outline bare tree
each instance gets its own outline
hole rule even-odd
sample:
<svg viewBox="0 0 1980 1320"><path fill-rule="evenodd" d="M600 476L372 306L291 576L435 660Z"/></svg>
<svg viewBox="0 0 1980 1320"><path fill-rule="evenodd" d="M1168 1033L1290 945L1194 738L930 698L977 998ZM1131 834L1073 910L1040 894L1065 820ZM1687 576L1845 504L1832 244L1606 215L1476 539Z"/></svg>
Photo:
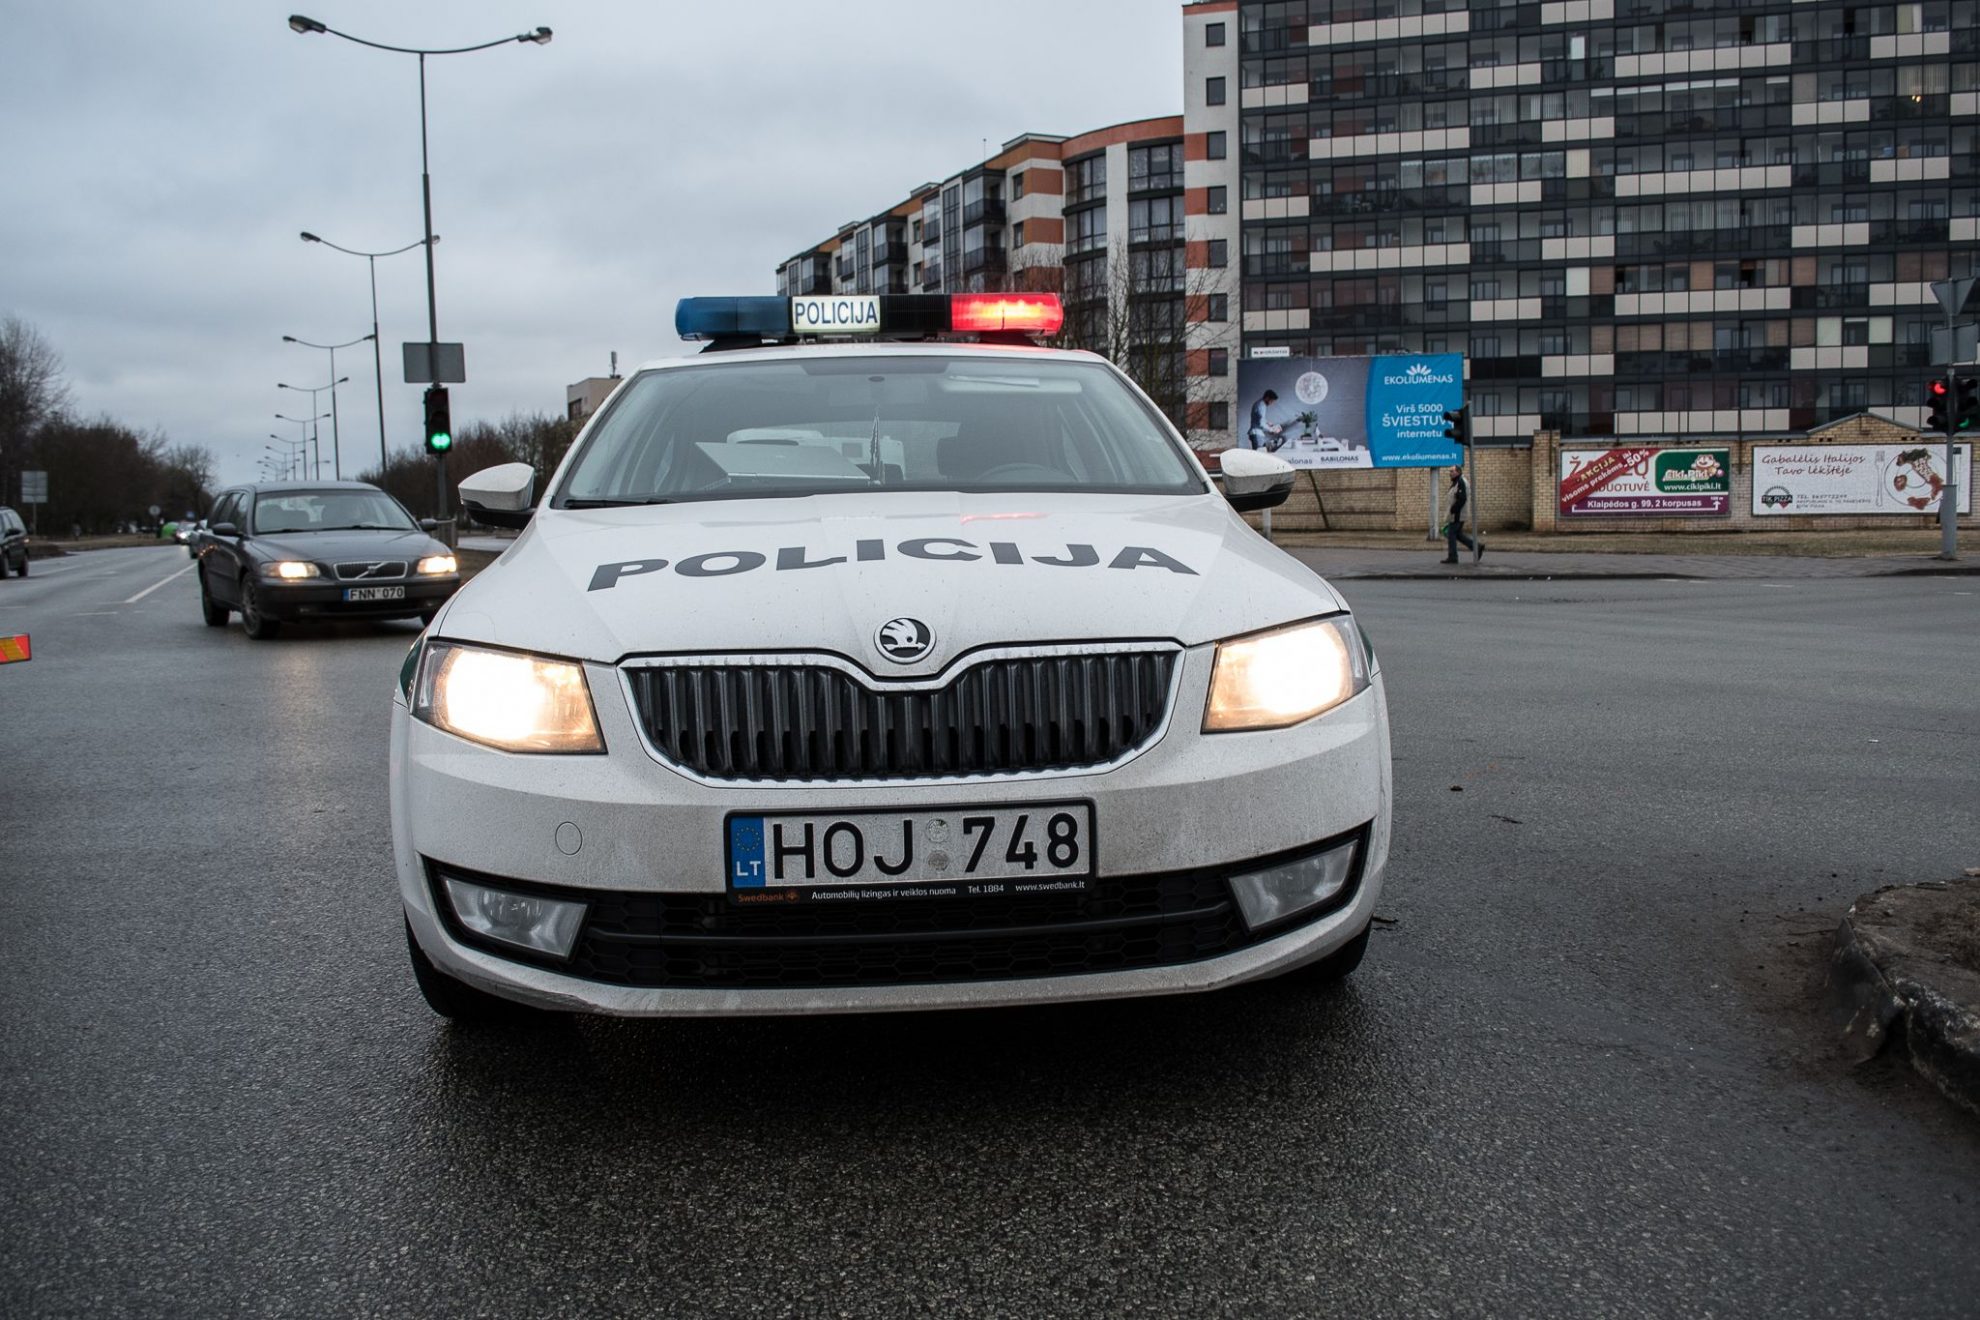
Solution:
<svg viewBox="0 0 1980 1320"><path fill-rule="evenodd" d="M207 512L217 479L217 460L210 449L190 442L164 448L160 459L161 503L168 517L176 517L186 510L201 517Z"/></svg>
<svg viewBox="0 0 1980 1320"><path fill-rule="evenodd" d="M34 432L66 407L68 397L60 356L32 325L18 317L10 316L0 321L0 503L10 503L17 492L16 475L24 466L24 452Z"/></svg>
<svg viewBox="0 0 1980 1320"><path fill-rule="evenodd" d="M1095 351L1122 368L1194 444L1206 443L1211 436L1192 414L1215 389L1201 370L1192 375L1192 356L1229 341L1229 326L1208 320L1211 300L1218 293L1228 296L1235 283L1228 268L1187 268L1183 243L1076 254L1068 261L1062 247L1040 245L1027 249L1025 263L1012 269L1011 289L1058 292L1067 312L1065 322L1052 346Z"/></svg>
<svg viewBox="0 0 1980 1320"><path fill-rule="evenodd" d="M578 430L578 424L565 418L515 412L497 422L473 421L457 427L449 457L450 476L456 480L488 466L525 461L538 471L539 488L562 460ZM376 484L413 510L429 509L433 496L433 460L421 450L407 449L394 454L383 471L367 470L358 479Z"/></svg>

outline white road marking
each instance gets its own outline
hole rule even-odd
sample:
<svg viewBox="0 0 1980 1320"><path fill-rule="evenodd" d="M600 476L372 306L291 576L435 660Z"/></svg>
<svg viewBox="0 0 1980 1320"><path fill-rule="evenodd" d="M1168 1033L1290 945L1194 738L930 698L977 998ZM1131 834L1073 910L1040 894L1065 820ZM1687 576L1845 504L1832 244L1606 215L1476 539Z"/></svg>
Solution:
<svg viewBox="0 0 1980 1320"><path fill-rule="evenodd" d="M136 603L153 592L197 568L198 564L194 562L182 567L166 578L139 592L120 603L124 605L128 605Z"/></svg>

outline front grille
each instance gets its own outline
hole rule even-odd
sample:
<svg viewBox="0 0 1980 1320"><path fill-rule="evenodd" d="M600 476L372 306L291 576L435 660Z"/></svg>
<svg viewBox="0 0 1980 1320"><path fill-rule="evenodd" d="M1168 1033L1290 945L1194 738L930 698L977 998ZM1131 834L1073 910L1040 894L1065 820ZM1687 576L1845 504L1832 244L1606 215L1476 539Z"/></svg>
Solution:
<svg viewBox="0 0 1980 1320"><path fill-rule="evenodd" d="M407 561L353 561L337 563L335 567L336 577L341 580L380 580L401 578L406 575Z"/></svg>
<svg viewBox="0 0 1980 1320"><path fill-rule="evenodd" d="M455 940L585 980L641 988L803 988L973 982L1171 966L1228 954L1339 910L1354 901L1365 851L1365 831L1359 831L1353 881L1339 896L1287 926L1248 932L1230 896L1224 867L1094 880L1086 892L737 907L724 896L571 890L524 883L429 865L434 903ZM572 956L565 962L482 940L460 927L440 882L443 873L491 886L587 902L590 908Z"/></svg>
<svg viewBox="0 0 1980 1320"><path fill-rule="evenodd" d="M1178 653L1172 649L986 659L961 671L940 689L907 689L865 682L843 670L821 664L672 664L626 668L635 710L653 747L669 762L704 777L727 780L907 779L1080 768L1110 763L1149 742L1166 716Z"/></svg>

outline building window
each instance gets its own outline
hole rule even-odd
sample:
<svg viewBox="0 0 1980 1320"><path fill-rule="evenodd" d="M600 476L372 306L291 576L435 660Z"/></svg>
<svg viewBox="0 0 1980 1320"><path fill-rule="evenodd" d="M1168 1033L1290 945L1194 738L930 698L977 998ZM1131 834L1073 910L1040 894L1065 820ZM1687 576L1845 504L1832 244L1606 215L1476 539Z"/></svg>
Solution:
<svg viewBox="0 0 1980 1320"><path fill-rule="evenodd" d="M1228 401L1217 400L1209 402L1208 413L1208 429L1222 431L1230 429L1230 406Z"/></svg>
<svg viewBox="0 0 1980 1320"><path fill-rule="evenodd" d="M1165 143L1143 147L1131 147L1128 154L1130 191L1180 188L1182 184L1183 154L1179 143Z"/></svg>
<svg viewBox="0 0 1980 1320"><path fill-rule="evenodd" d="M1205 135L1206 158L1212 160L1221 160L1227 158L1227 133L1223 131L1212 131Z"/></svg>
<svg viewBox="0 0 1980 1320"><path fill-rule="evenodd" d="M1217 239L1209 241L1207 263L1211 268L1225 268L1228 264L1228 240Z"/></svg>
<svg viewBox="0 0 1980 1320"><path fill-rule="evenodd" d="M1220 22L1208 24L1205 31L1206 47L1223 47L1226 43L1226 25Z"/></svg>
<svg viewBox="0 0 1980 1320"><path fill-rule="evenodd" d="M1207 298L1206 320L1210 322L1229 322L1229 295L1225 293L1212 293Z"/></svg>
<svg viewBox="0 0 1980 1320"><path fill-rule="evenodd" d="M1066 163L1064 205L1073 206L1091 200L1097 200L1104 196L1106 184L1106 158L1104 152Z"/></svg>
<svg viewBox="0 0 1980 1320"><path fill-rule="evenodd" d="M1129 204L1129 242L1134 243L1175 240L1183 236L1183 210L1180 198L1172 195L1134 199Z"/></svg>
<svg viewBox="0 0 1980 1320"><path fill-rule="evenodd" d="M1025 194L1025 173L1020 171L1010 176L1010 182L1011 188L1010 197L1012 201L1020 200Z"/></svg>
<svg viewBox="0 0 1980 1320"><path fill-rule="evenodd" d="M1210 106L1219 106L1226 103L1226 79L1221 76L1207 78L1206 83L1206 104Z"/></svg>
<svg viewBox="0 0 1980 1320"><path fill-rule="evenodd" d="M1228 187L1222 185L1209 187L1206 196L1206 210L1208 214L1218 215L1228 213Z"/></svg>
<svg viewBox="0 0 1980 1320"><path fill-rule="evenodd" d="M1229 375L1229 350L1225 348L1213 348L1208 351L1208 375L1215 377L1223 377Z"/></svg>

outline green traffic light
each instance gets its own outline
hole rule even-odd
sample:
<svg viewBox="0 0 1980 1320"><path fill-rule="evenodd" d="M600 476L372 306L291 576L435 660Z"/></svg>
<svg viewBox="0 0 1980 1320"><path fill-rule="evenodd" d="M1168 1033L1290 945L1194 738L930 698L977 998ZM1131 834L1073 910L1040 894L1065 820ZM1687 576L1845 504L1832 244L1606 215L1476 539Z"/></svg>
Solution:
<svg viewBox="0 0 1980 1320"><path fill-rule="evenodd" d="M428 436L428 447L434 453L444 452L450 449L452 441L449 434L443 432Z"/></svg>

